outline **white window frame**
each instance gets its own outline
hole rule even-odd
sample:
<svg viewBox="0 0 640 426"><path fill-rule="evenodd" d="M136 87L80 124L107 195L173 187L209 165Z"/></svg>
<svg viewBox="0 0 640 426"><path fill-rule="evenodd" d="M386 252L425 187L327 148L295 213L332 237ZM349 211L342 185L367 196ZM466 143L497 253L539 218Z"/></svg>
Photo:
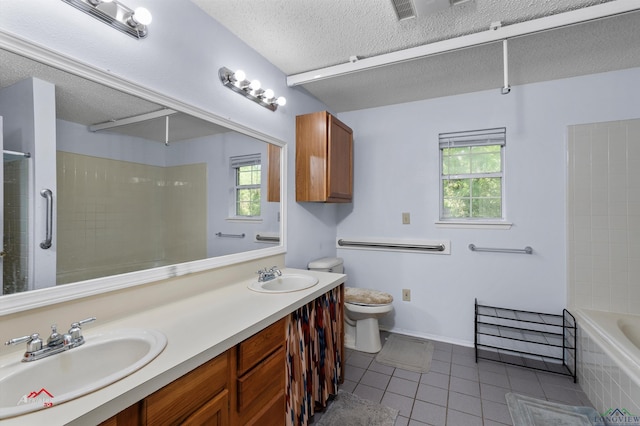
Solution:
<svg viewBox="0 0 640 426"><path fill-rule="evenodd" d="M263 209L262 203L263 199L262 186L263 178L262 161L260 152L255 154L233 156L229 158L230 170L230 179L231 183L230 188L230 219L244 221L260 221ZM238 204L237 195L239 189L260 189L260 210L261 214L257 216L251 216L239 215L237 209ZM238 168L246 166L254 166L256 165L260 165L260 184L254 185L238 185Z"/></svg>
<svg viewBox="0 0 640 426"><path fill-rule="evenodd" d="M459 132L439 133L439 218L438 225L461 225L461 227L483 225L509 228L512 225L506 221L506 206L505 191L506 185L505 162L506 138L506 127ZM458 217L454 218L444 217L444 193L443 191L444 181L448 179L468 179L477 177L499 177L501 180L501 216L496 218L488 218ZM443 150L447 148L482 146L492 146L494 145L500 145L501 167L501 171L497 173L476 173L456 175L443 175Z"/></svg>

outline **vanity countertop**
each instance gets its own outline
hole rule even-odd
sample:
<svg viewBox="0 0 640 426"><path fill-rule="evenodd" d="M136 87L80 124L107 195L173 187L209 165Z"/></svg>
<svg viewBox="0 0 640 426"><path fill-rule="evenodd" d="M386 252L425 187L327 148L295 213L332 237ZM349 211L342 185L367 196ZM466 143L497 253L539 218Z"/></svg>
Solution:
<svg viewBox="0 0 640 426"><path fill-rule="evenodd" d="M93 334L127 328L155 329L165 334L168 342L162 353L142 369L102 389L68 402L21 416L2 420L3 426L33 424L77 425L98 424L211 359L328 291L345 282L347 275L294 269L283 269L283 273L294 273L310 275L319 279L318 284L308 289L287 293L260 293L249 290L247 286L256 278L219 286L207 292L191 296L106 323L98 321L83 330L88 342ZM0 357L1 364L11 357L21 357L22 350Z"/></svg>

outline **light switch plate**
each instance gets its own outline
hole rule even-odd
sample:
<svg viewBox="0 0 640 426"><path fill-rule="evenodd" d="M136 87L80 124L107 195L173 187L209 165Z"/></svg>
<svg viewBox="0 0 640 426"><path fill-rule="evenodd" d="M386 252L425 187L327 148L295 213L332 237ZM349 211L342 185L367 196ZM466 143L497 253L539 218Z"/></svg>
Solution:
<svg viewBox="0 0 640 426"><path fill-rule="evenodd" d="M410 213L408 212L403 212L402 215L402 224L410 224Z"/></svg>

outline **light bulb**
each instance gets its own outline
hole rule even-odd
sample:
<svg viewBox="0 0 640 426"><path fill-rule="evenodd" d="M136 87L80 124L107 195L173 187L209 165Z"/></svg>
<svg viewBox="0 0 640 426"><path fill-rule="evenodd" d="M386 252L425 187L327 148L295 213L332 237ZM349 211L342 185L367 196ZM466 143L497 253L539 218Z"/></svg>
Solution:
<svg viewBox="0 0 640 426"><path fill-rule="evenodd" d="M245 80L246 76L245 72L242 70L237 70L234 74L233 76L236 81L240 82L244 80Z"/></svg>
<svg viewBox="0 0 640 426"><path fill-rule="evenodd" d="M272 99L274 96L274 91L271 89L266 89L262 95L264 99Z"/></svg>
<svg viewBox="0 0 640 426"><path fill-rule="evenodd" d="M283 106L286 105L286 98L282 96L278 97L276 102L279 106Z"/></svg>
<svg viewBox="0 0 640 426"><path fill-rule="evenodd" d="M146 26L149 25L152 21L152 17L151 13L145 8L143 7L139 7L135 9L134 14L131 16L132 20L140 25Z"/></svg>
<svg viewBox="0 0 640 426"><path fill-rule="evenodd" d="M261 86L261 82L258 80L252 80L250 86L249 86L252 90L256 91L259 90Z"/></svg>

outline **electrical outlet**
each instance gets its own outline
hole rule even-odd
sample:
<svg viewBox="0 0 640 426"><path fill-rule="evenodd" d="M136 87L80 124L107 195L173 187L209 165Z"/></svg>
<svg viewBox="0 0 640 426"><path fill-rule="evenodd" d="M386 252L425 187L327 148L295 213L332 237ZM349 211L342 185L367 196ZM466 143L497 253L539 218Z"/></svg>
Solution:
<svg viewBox="0 0 640 426"><path fill-rule="evenodd" d="M411 299L411 290L409 289L403 289L402 292L402 300L405 301L410 301Z"/></svg>
<svg viewBox="0 0 640 426"><path fill-rule="evenodd" d="M403 212L402 215L402 224L410 224L410 213L408 212Z"/></svg>

